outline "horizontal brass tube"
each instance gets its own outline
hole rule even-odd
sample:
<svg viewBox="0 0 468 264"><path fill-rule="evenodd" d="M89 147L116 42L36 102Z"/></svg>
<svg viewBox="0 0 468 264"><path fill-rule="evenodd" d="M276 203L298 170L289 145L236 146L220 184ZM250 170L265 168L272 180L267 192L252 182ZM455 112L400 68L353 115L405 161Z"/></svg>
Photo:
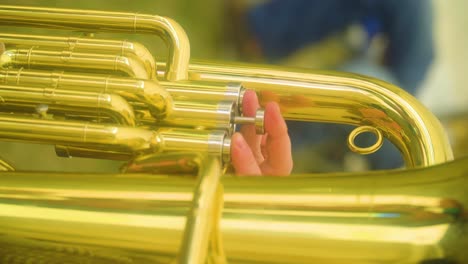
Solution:
<svg viewBox="0 0 468 264"><path fill-rule="evenodd" d="M192 81L185 81L173 82L159 81L160 85L168 91L175 100L183 100L206 101L234 101L240 108L242 105L243 96L245 89L238 83L214 82Z"/></svg>
<svg viewBox="0 0 468 264"><path fill-rule="evenodd" d="M395 86L373 78L347 73L311 71L307 70L294 70L271 66L240 64L220 64L204 62L192 62L189 67L189 79L196 81L235 82L240 83L247 89L255 90L259 96L260 103L263 105L270 101L276 101L280 106L283 116L289 120L348 124L359 126L368 125L377 128L401 151L407 167L423 167L441 163L452 160L453 156L448 139L440 123L429 110L408 93ZM158 63L158 76L163 76L165 72L165 63Z"/></svg>
<svg viewBox="0 0 468 264"><path fill-rule="evenodd" d="M104 54L88 53L84 53L66 50L56 51L42 50L34 47L29 49L22 49L8 50L3 53L0 58L0 67L5 68L12 66L40 69L69 69L77 71L83 71L90 72L101 71L105 73L111 72L117 74L124 74L131 77L145 79L151 78L144 65L138 60L128 57Z"/></svg>
<svg viewBox="0 0 468 264"><path fill-rule="evenodd" d="M125 40L108 40L79 37L62 37L37 35L11 34L0 33L0 42L6 43L7 50L11 44L17 48L29 48L33 47L50 48L57 50L66 50L84 53L110 54L128 58L130 57L135 60L140 60L151 78L152 79L156 79L156 64L152 55L142 44Z"/></svg>
<svg viewBox="0 0 468 264"><path fill-rule="evenodd" d="M101 122L105 117L110 118L118 124L131 126L135 126L136 122L134 113L132 107L123 98L118 95L75 91L50 88L40 88L20 86L0 85L0 96L2 99L0 106L0 111L12 111L17 110L22 112L27 111L30 113L37 113L38 105L42 104L45 108L43 114L56 114L66 116L79 116L83 115Z"/></svg>
<svg viewBox="0 0 468 264"><path fill-rule="evenodd" d="M150 126L165 126L169 127L173 126L182 127L187 127L201 129L220 129L228 131L230 134L235 128L234 117L237 116L238 109L234 102L230 101L213 102L205 101L190 101L174 100L171 112L166 118L156 123L154 119L143 111L136 111L144 115L139 118L142 124Z"/></svg>
<svg viewBox="0 0 468 264"><path fill-rule="evenodd" d="M43 71L24 69L4 69L0 71L0 83L12 85L19 85L39 87L54 87L62 89L93 92L106 93L114 93L119 95L130 101L137 101L145 104L153 117L157 120L164 118L172 108L172 98L170 94L155 81L117 77L113 76L101 76L97 75L57 72Z"/></svg>
<svg viewBox="0 0 468 264"><path fill-rule="evenodd" d="M77 10L53 8L26 7L16 6L0 5L0 21L3 25L18 26L30 26L43 28L89 30L93 32L122 32L135 33L154 34L162 38L168 46L169 54L165 79L173 81L187 79L188 65L190 54L190 50L189 41L186 34L179 24L169 18L152 15L85 10Z"/></svg>
<svg viewBox="0 0 468 264"><path fill-rule="evenodd" d="M71 90L116 93L132 101L139 102L130 104L137 110L139 122L146 125L173 126L212 129L225 129L232 132L235 126L234 118L239 115L239 106L235 103L242 99L243 89L240 85L232 83L218 83L196 82L165 82L161 85L151 80L132 79L109 76L100 76L31 70L23 69L18 70L12 69L0 70L0 83L41 87L56 87L60 89ZM174 101L170 98L174 97Z"/></svg>
<svg viewBox="0 0 468 264"><path fill-rule="evenodd" d="M223 161L230 161L230 141L225 132L219 131L209 131L189 129L167 128L159 128L154 131L139 128L135 128L67 121L36 119L27 118L10 115L0 115L0 139L8 141L20 141L45 144L60 145L67 145L96 150L97 155L100 149L107 158L111 152L120 154L125 153L133 157L144 154L168 151L185 151L188 149L195 152L208 153L223 157Z"/></svg>
<svg viewBox="0 0 468 264"><path fill-rule="evenodd" d="M136 101L142 103L147 106L152 116L158 120L162 119L172 110L172 98L182 102L186 101L209 102L232 101L237 103L237 108L240 108L243 98L244 89L240 84L234 83L218 83L193 81L167 82L163 81L159 83L151 80L124 78L113 76L101 76L97 75L57 72L44 71L25 69L4 69L0 71L0 83L12 85L39 86L45 86L84 91L89 91L107 93L116 93L131 101Z"/></svg>
<svg viewBox="0 0 468 264"><path fill-rule="evenodd" d="M309 175L289 177L223 177L221 181L224 187L224 210L220 226L225 250L229 263L366 263L372 264L397 263L419 264L445 260L455 263L468 263L465 252L468 241L466 235L466 209L468 198L466 191L468 160L463 159L438 166L420 169L346 174ZM169 263L176 258L180 248L186 215L191 205L196 179L185 177L153 176L137 174L120 175L44 173L23 173L1 172L0 177L0 234L0 257L15 257L14 249L22 248L21 257L29 259L48 256L56 261L72 258L80 258L96 262L117 262L121 260L138 263L151 262Z"/></svg>

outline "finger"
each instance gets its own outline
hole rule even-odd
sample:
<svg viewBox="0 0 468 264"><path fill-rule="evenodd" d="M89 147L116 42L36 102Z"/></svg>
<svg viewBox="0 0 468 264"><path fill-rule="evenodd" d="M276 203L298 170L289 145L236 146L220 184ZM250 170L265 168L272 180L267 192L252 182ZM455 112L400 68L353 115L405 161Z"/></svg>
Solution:
<svg viewBox="0 0 468 264"><path fill-rule="evenodd" d="M256 134L256 130L254 125L243 125L240 130L246 141L252 150L252 152L258 164L262 163L264 159L261 150L260 145L262 136ZM247 90L244 94L243 101L243 112L244 116L253 117L256 115L256 110L260 107L259 104L258 98L255 92L251 90Z"/></svg>
<svg viewBox="0 0 468 264"><path fill-rule="evenodd" d="M231 139L231 156L232 164L237 174L242 175L261 175L261 171L257 162L249 146L242 135L242 134L238 133L234 133Z"/></svg>
<svg viewBox="0 0 468 264"><path fill-rule="evenodd" d="M265 150L268 158L261 165L261 167L263 174L276 175L286 175L290 174L293 166L291 151L291 144L287 129L286 123L282 117L278 104L273 102L271 102L266 105L265 112L265 129L268 134Z"/></svg>

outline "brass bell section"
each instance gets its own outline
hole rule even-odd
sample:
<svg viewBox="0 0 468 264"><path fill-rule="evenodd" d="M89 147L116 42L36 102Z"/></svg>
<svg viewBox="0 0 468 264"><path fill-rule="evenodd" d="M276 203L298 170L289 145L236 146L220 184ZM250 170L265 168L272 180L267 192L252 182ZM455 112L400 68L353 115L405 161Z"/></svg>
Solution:
<svg viewBox="0 0 468 264"><path fill-rule="evenodd" d="M463 189L467 183L468 159L452 160L452 152L439 122L426 108L401 89L375 79L356 75L326 72L313 72L254 65L217 64L209 62L190 62L190 46L184 31L174 20L160 16L99 11L9 6L0 6L0 23L7 26L23 26L89 32L115 32L151 34L164 39L168 48L168 59L163 62L156 61L143 45L127 41L82 37L58 37L0 33L0 41L7 46L0 59L0 140L54 144L58 155L123 160L128 162L120 174L17 172L6 162L0 163L0 253L1 263L206 263L467 263L465 227L467 198ZM271 100L278 102L286 119L314 122L329 122L356 125L348 145L354 146L352 139L362 132L373 132L379 138L386 137L399 148L409 169L355 174L295 175L288 177L238 177L223 173L230 160L230 137L237 124L255 124L258 133L263 133L263 113L260 109L255 117L243 117L241 103L246 88L256 90L262 105ZM354 148L358 153L370 152L379 149L376 143L371 149Z"/></svg>

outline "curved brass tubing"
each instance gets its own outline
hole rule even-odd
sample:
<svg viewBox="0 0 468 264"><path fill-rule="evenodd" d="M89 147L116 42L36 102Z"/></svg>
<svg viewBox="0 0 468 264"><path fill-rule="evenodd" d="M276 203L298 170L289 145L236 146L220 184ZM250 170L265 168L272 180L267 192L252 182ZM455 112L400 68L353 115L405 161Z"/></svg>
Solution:
<svg viewBox="0 0 468 264"><path fill-rule="evenodd" d="M286 177L223 177L221 181L224 187L224 208L220 228L229 263L366 263L375 264L396 263L419 264L446 260L441 263L468 263L465 251L468 245L467 218L468 195L464 188L468 183L468 159L462 159L433 167L419 169L351 174L333 174ZM149 262L168 263L176 257L180 249L186 216L191 207L195 178L134 174L123 175L2 172L0 191L0 239L2 260L15 255L13 248L21 250L21 257L34 259L48 256L56 261L72 258L102 263L123 261L139 263Z"/></svg>
<svg viewBox="0 0 468 264"><path fill-rule="evenodd" d="M0 112L16 111L33 113L37 113L41 115L54 114L70 117L87 119L90 118L102 122L106 117L111 119L118 124L130 126L135 126L136 120L132 107L121 96L114 94L106 94L90 92L85 92L52 88L41 88L20 86L0 85L0 97L2 100L0 107ZM46 108L38 109L41 104Z"/></svg>
<svg viewBox="0 0 468 264"><path fill-rule="evenodd" d="M4 69L0 71L0 83L11 85L20 85L38 87L56 87L62 89L68 89L80 91L87 91L107 93L115 93L120 95L128 100L140 102L147 106L151 116L158 120L164 119L168 115L170 115L173 105L172 98L180 102L195 101L200 103L205 102L216 102L227 101L236 102L238 108L242 102L244 89L240 84L232 83L219 83L192 81L170 82L160 82L160 84L152 80L133 79L110 76L96 76L88 74L84 74L42 71L26 69Z"/></svg>
<svg viewBox="0 0 468 264"><path fill-rule="evenodd" d="M291 120L338 123L360 126L368 125L376 128L400 149L407 167L423 167L445 162L453 159L453 155L446 135L440 123L429 110L409 94L397 87L382 81L373 78L352 74L329 72L313 72L305 70L294 70L268 66L250 66L246 64L219 64L203 62L194 62L189 65L189 80L237 82L242 84L245 88L257 91L262 105L271 100L278 102L285 118ZM158 76L164 75L165 63L158 63Z"/></svg>
<svg viewBox="0 0 468 264"><path fill-rule="evenodd" d="M0 82L5 84L14 85L20 85L38 87L54 87L69 90L84 91L104 93L114 93L119 95L130 101L135 101L143 103L147 108L153 117L157 120L163 119L169 113L172 108L172 96L156 82L151 80L132 79L113 76L104 76L84 74L57 72L43 71L23 69L4 69L0 71Z"/></svg>
<svg viewBox="0 0 468 264"><path fill-rule="evenodd" d="M156 78L156 63L152 55L142 44L125 40L108 40L78 37L62 37L35 35L13 34L8 34L0 33L0 42L6 44L7 50L11 44L17 48L29 48L33 47L48 48L52 48L56 50L66 50L83 53L111 54L133 59L131 60L140 60L145 67L151 80Z"/></svg>
<svg viewBox="0 0 468 264"><path fill-rule="evenodd" d="M121 32L138 33L155 34L162 38L167 44L169 51L168 68L166 72L165 78L170 81L183 80L187 79L188 66L190 55L190 47L188 38L184 31L178 23L169 18L159 16L139 14L85 10L78 10L51 8L27 7L0 5L0 22L5 25L41 27L44 28L67 29L90 30L93 32L113 32L117 31Z"/></svg>
<svg viewBox="0 0 468 264"><path fill-rule="evenodd" d="M0 114L0 140L56 145L58 155L124 160L128 163L122 168L127 174L52 173L0 171L0 262L32 262L159 263L200 263L206 260L213 263L225 263L223 248L230 263L324 263L377 264L468 263L467 210L468 158L447 162L453 158L449 143L438 120L413 97L395 86L364 76L239 64L235 65L195 62L189 65L190 48L187 36L179 25L170 19L158 16L111 12L11 6L0 5L0 21L2 25L27 26L64 30L155 34L165 40L170 52L168 62L156 63L160 84L152 77L156 69L146 57L141 61L127 42L0 34L13 45L21 39L24 43L4 52L0 64L6 66L37 66L41 68L65 68L81 72L93 67L109 74L118 65L120 71L142 79L135 79L74 73L70 74L19 69L3 69L0 74L0 106L2 110L37 105L60 109L76 103L82 97L88 98L63 114L72 115L92 108L91 96L114 94L132 108L138 122L141 117L171 125L185 125L191 121L181 119L210 116L210 120L192 124L201 126L212 121L247 123L263 119L237 116L245 89L255 89L263 106L270 101L278 102L285 119L348 124L358 126L350 136L349 145L359 152L376 150L384 135L400 149L409 169L373 172L317 175L292 175L288 177L240 177L224 174L230 160L230 132L153 126L134 128L127 125L98 124L90 122L50 119L43 107L37 110L43 118L27 118L20 114ZM372 148L363 149L355 146L353 139L363 131L375 133L379 140ZM194 164L200 166L198 179L187 175L194 172ZM228 97L228 107L218 109ZM165 175L150 175L159 169ZM96 51L101 43L106 51ZM0 161L0 169L9 167ZM204 160L200 154L213 156ZM185 174L179 178L174 171ZM36 39L40 45L31 45ZM164 169L174 170L167 174Z"/></svg>
<svg viewBox="0 0 468 264"><path fill-rule="evenodd" d="M52 51L33 47L29 49L22 49L8 50L3 53L0 58L0 67L5 68L12 66L19 68L23 67L39 69L43 68L48 69L69 69L78 71L93 72L114 73L120 75L124 75L135 78L147 79L151 78L151 72L148 72L144 64L132 57L126 57L106 54L84 53L66 50L58 51Z"/></svg>
<svg viewBox="0 0 468 264"><path fill-rule="evenodd" d="M157 82L150 80L132 79L109 76L96 76L85 74L40 71L24 69L5 69L0 71L0 83L38 87L57 87L53 90L63 90L71 92L71 90L116 93L131 101L137 102L141 104L129 102L134 108L139 123L151 126L173 126L209 129L225 129L232 132L240 115L238 102L242 102L243 89L241 85L233 83L216 83L191 81L171 82L163 82L160 86ZM260 133L263 129L263 120L258 120L261 122L257 126Z"/></svg>

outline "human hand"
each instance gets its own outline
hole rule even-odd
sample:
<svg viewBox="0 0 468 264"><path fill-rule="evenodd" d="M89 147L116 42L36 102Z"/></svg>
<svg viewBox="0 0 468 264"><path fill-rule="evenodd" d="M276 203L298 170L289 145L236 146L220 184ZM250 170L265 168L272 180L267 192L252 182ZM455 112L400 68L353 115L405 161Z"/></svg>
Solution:
<svg viewBox="0 0 468 264"><path fill-rule="evenodd" d="M278 104L274 102L266 103L265 110L265 135L256 135L255 128L253 125L243 125L239 132L233 133L231 147L232 163L237 175L273 175L277 176L290 174L293 166L291 150L291 142L287 130L287 126L281 115ZM254 91L249 90L245 92L243 102L243 111L245 116L254 116L259 104L257 96Z"/></svg>

